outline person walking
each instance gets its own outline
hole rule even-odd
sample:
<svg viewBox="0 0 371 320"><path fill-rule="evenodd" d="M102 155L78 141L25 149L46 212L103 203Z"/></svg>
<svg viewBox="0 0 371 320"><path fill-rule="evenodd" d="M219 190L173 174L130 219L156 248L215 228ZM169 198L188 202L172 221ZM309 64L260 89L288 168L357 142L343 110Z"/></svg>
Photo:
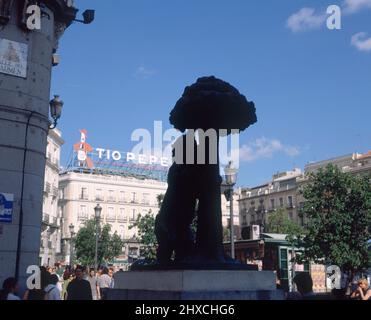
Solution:
<svg viewBox="0 0 371 320"><path fill-rule="evenodd" d="M0 300L6 300L17 301L21 300L17 295L19 288L19 286L17 280L14 278L7 278L3 283L3 288L0 294Z"/></svg>
<svg viewBox="0 0 371 320"><path fill-rule="evenodd" d="M319 298L313 291L313 281L310 274L306 272L299 272L301 273L297 273L295 277L293 278L293 282L296 284L298 292L300 293L300 300L315 300Z"/></svg>
<svg viewBox="0 0 371 320"><path fill-rule="evenodd" d="M57 301L61 300L61 292L59 288L58 289L59 278L56 274L52 274L49 279L49 284L45 287L44 292L45 290L45 300L52 300Z"/></svg>
<svg viewBox="0 0 371 320"><path fill-rule="evenodd" d="M110 267L108 275L110 276L111 280L110 287L108 288L113 289L114 287L114 270L115 269L111 268Z"/></svg>
<svg viewBox="0 0 371 320"><path fill-rule="evenodd" d="M100 300L99 289L97 275L96 277L95 271L94 269L90 269L88 278L87 280L89 281L92 293L93 300Z"/></svg>
<svg viewBox="0 0 371 320"><path fill-rule="evenodd" d="M102 300L107 300L107 294L109 289L111 285L112 280L110 276L109 275L109 271L107 267L105 267L102 272L102 274L99 278L98 281L99 291L101 299Z"/></svg>
<svg viewBox="0 0 371 320"><path fill-rule="evenodd" d="M92 300L92 293L89 281L83 279L83 271L81 267L77 267L75 271L75 279L70 282L67 288L67 300Z"/></svg>

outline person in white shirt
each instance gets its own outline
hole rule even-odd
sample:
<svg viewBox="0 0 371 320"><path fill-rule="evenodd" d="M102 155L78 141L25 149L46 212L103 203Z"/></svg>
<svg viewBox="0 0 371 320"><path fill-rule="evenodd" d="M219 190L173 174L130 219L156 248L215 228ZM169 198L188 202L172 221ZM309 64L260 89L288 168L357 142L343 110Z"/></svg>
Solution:
<svg viewBox="0 0 371 320"><path fill-rule="evenodd" d="M109 289L110 288L111 288L112 279L109 275L109 271L108 268L105 267L102 272L102 274L98 279L98 283L100 294L101 300L106 300L107 298L107 293Z"/></svg>
<svg viewBox="0 0 371 320"><path fill-rule="evenodd" d="M18 289L19 291L19 286L17 280L14 278L7 278L3 283L3 288L0 294L0 300L13 300L13 301L17 300L21 300L17 295Z"/></svg>
<svg viewBox="0 0 371 320"><path fill-rule="evenodd" d="M44 290L45 294L45 300L61 300L61 292L59 288L58 287L59 278L56 274L52 274L50 277L49 283L45 288Z"/></svg>

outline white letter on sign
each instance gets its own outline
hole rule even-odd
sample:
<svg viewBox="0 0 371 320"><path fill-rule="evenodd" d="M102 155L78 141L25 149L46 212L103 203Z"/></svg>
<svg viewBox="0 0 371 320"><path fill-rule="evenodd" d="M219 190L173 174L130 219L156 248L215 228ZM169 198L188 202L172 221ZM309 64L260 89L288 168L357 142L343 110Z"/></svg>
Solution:
<svg viewBox="0 0 371 320"><path fill-rule="evenodd" d="M30 15L27 20L27 28L30 30L40 30L41 28L41 10L39 6L37 5L30 5L27 9L26 13Z"/></svg>

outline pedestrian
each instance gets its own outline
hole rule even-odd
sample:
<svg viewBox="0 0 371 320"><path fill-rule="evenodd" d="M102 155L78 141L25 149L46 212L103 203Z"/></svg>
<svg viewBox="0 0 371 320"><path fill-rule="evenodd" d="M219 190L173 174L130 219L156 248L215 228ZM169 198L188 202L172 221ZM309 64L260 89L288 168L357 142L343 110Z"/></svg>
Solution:
<svg viewBox="0 0 371 320"><path fill-rule="evenodd" d="M0 300L9 300L16 301L21 300L17 295L19 288L19 286L17 280L14 278L7 278L3 283L3 288L0 294Z"/></svg>
<svg viewBox="0 0 371 320"><path fill-rule="evenodd" d="M300 294L300 299L303 300L314 300L318 297L314 294L313 289L313 281L309 273L305 272L299 272L301 273L297 273L293 280L297 287L297 289Z"/></svg>
<svg viewBox="0 0 371 320"><path fill-rule="evenodd" d="M100 300L100 296L99 292L98 281L97 277L93 268L91 268L89 272L89 275L87 280L89 281L91 288L93 300Z"/></svg>
<svg viewBox="0 0 371 320"><path fill-rule="evenodd" d="M356 290L352 293L351 298L351 299L360 300L371 300L371 290L369 287L369 285L367 279L359 279L358 282L358 286Z"/></svg>
<svg viewBox="0 0 371 320"><path fill-rule="evenodd" d="M56 274L52 274L49 279L49 283L45 288L44 290L45 294L45 300L54 300L58 301L61 300L61 292L59 288L58 289L59 278Z"/></svg>
<svg viewBox="0 0 371 320"><path fill-rule="evenodd" d="M67 300L92 300L92 292L90 287L90 283L86 280L83 279L83 271L81 267L77 267L75 270L75 279L71 281L68 285L67 290Z"/></svg>
<svg viewBox="0 0 371 320"><path fill-rule="evenodd" d="M107 267L104 267L102 271L102 275L99 277L98 282L99 289L101 300L106 300L108 291L111 286L111 282L112 280L110 276L109 275L109 271Z"/></svg>
<svg viewBox="0 0 371 320"><path fill-rule="evenodd" d="M110 289L114 288L114 270L115 269L111 268L109 269L109 273L108 273L111 279L110 287L108 288L112 288Z"/></svg>

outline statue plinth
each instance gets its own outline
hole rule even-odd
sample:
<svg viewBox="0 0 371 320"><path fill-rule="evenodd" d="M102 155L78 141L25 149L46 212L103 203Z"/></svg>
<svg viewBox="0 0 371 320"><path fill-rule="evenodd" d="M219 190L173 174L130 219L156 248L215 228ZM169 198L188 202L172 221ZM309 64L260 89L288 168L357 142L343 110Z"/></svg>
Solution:
<svg viewBox="0 0 371 320"><path fill-rule="evenodd" d="M284 295L281 290L277 290L275 282L276 278L272 271L261 271L211 270L207 271L195 270L172 270L170 271L137 271L119 272L115 274L115 289L110 290L109 297L110 300L284 300Z"/></svg>

